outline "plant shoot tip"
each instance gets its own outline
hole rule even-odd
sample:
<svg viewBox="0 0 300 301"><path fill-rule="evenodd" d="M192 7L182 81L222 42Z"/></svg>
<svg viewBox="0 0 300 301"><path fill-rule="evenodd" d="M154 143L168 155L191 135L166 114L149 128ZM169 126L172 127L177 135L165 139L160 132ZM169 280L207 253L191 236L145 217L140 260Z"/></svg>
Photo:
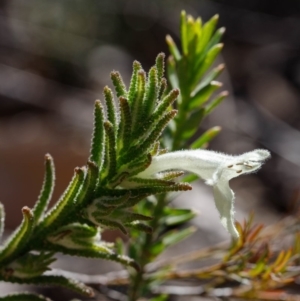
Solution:
<svg viewBox="0 0 300 301"><path fill-rule="evenodd" d="M52 156L48 153L46 154L45 155L45 160L48 161L52 160Z"/></svg>

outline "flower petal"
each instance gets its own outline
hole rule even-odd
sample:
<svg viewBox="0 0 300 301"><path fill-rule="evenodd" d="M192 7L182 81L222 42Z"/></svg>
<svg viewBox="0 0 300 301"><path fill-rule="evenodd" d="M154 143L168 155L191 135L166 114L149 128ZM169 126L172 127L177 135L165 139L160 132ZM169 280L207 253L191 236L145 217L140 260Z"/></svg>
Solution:
<svg viewBox="0 0 300 301"><path fill-rule="evenodd" d="M220 216L221 222L223 225L233 237L238 238L239 234L235 226L234 221L234 192L230 189L228 181L220 181L215 185L213 187L214 196L216 208L218 209Z"/></svg>

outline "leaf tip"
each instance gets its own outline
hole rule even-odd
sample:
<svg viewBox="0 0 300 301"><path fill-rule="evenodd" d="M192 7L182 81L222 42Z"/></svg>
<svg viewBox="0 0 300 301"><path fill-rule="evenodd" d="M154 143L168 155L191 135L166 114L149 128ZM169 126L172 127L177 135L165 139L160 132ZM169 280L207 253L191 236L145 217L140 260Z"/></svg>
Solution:
<svg viewBox="0 0 300 301"><path fill-rule="evenodd" d="M52 161L53 160L52 156L48 153L46 154L45 155L45 161L47 162L48 161Z"/></svg>
<svg viewBox="0 0 300 301"><path fill-rule="evenodd" d="M24 217L31 218L29 219L33 218L33 214L31 209L29 207L25 206L22 208L22 212L24 216Z"/></svg>

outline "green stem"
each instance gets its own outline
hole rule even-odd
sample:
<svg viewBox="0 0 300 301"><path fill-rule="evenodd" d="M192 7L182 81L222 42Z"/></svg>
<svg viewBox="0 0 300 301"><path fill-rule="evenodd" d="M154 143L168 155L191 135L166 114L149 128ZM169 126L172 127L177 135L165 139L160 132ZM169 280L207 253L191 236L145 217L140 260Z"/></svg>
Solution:
<svg viewBox="0 0 300 301"><path fill-rule="evenodd" d="M161 195L161 196L157 198L157 203L154 210L153 215L155 218L152 220L151 225L153 232L150 234L145 234L144 237L143 242L141 245L139 259L139 263L141 270L138 272L134 272L131 279L131 286L128 295L128 301L134 301L138 300L138 298L143 296L143 289L145 285L145 281L144 276L146 272L145 267L148 263L152 261L151 254L148 252L151 246L159 234L159 228L160 220L163 215L163 210L166 204L165 199L165 195Z"/></svg>

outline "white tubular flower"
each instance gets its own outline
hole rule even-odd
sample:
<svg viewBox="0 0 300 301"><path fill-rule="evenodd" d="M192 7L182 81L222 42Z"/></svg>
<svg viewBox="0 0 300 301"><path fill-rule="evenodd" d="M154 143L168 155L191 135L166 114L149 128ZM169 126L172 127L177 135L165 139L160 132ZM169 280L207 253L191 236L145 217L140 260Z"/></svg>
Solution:
<svg viewBox="0 0 300 301"><path fill-rule="evenodd" d="M239 235L234 223L234 193L229 186L229 180L243 174L248 174L256 171L260 168L264 161L270 157L270 151L259 149L236 156L233 156L212 151L199 149L200 150L185 150L168 153L153 157L150 166L145 170L137 175L137 177L144 178L160 178L159 173L171 170L184 170L195 174L205 181L206 184L213 186L214 197L216 206L220 214L220 218L223 225L233 237L237 238Z"/></svg>

